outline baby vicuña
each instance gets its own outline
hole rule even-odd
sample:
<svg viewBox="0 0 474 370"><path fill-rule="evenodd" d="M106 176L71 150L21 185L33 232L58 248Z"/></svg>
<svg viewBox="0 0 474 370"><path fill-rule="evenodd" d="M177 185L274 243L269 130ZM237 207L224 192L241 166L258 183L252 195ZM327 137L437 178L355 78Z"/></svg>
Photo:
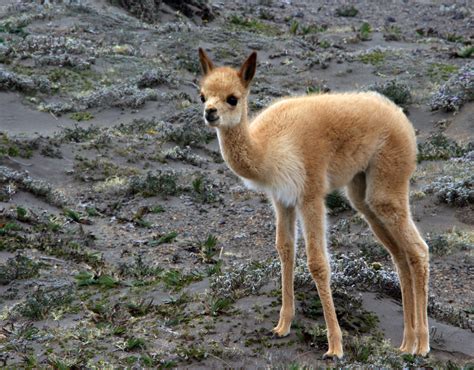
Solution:
<svg viewBox="0 0 474 370"><path fill-rule="evenodd" d="M249 121L247 101L251 82L255 74L257 57L254 51L238 70L228 67L216 67L203 50L199 48L199 56L204 75L200 84L206 124L216 129L222 155L231 170L240 177L247 186L266 192L272 199L276 215L276 247L281 261L282 303L278 324L272 331L279 336L288 336L295 312L294 295L295 227L297 215L301 223L305 241L308 268L316 284L322 305L327 328L328 350L325 356L341 358L343 354L341 330L338 323L330 287L330 268L326 249L325 196L334 189L345 187L351 203L364 217L377 237L390 253L395 264L400 278L404 316L403 341L400 348L402 352L425 355L429 352L429 335L427 317L427 302L429 271L429 258L428 247L420 235L412 219L409 207L409 180L416 166L416 141L413 127L400 108L386 98L374 92L319 94L281 99Z"/></svg>

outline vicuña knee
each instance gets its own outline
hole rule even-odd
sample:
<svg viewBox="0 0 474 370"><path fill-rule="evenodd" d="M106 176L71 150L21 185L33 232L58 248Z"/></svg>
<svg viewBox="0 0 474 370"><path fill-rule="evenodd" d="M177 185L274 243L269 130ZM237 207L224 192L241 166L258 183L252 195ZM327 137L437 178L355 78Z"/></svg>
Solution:
<svg viewBox="0 0 474 370"><path fill-rule="evenodd" d="M294 244L291 242L288 242L284 243L277 243L276 246L280 259L284 261L287 261L293 258L294 252Z"/></svg>
<svg viewBox="0 0 474 370"><path fill-rule="evenodd" d="M370 199L368 202L370 209L377 215L380 220L389 225L396 224L407 221L408 217L407 211L405 205L401 202L396 200L388 199Z"/></svg>
<svg viewBox="0 0 474 370"><path fill-rule="evenodd" d="M409 263L412 265L419 265L426 266L429 262L429 249L425 242L417 242L408 250L407 255L408 253Z"/></svg>
<svg viewBox="0 0 474 370"><path fill-rule="evenodd" d="M329 279L330 275L330 271L329 267L325 264L318 261L308 261L308 269L312 276L316 281L320 281Z"/></svg>

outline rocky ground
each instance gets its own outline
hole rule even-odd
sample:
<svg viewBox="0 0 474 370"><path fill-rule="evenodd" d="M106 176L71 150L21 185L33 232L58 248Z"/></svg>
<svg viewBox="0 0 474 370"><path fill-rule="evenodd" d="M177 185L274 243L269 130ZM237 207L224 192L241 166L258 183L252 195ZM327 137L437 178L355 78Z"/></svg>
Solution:
<svg viewBox="0 0 474 370"><path fill-rule="evenodd" d="M289 0L195 1L187 8L172 7L173 2L148 1L151 10L136 7L134 1L0 1L0 366L65 368L134 366L203 368L246 367L298 368L367 365L390 367L470 367L474 360L473 307L474 184L474 80L473 11L464 0L439 3L394 1L389 4L361 1L349 7L342 2ZM274 223L271 207L264 195L247 191L222 161L214 132L203 125L198 87L200 73L196 47L204 47L217 63L238 66L253 49L259 53L259 65L249 104L254 113L281 96L353 90L377 90L403 107L417 130L419 143L419 166L413 177L411 199L414 218L431 249L430 318L432 352L426 359L397 353L403 329L399 285L389 256L374 239L361 217L351 210L341 192L331 194L327 201L330 225L328 233L336 305L345 340L345 358L338 362L320 360L327 346L320 302L304 263L304 249L299 241L297 271L297 315L289 337L276 340L267 334L277 322L280 304L279 265L273 245Z"/></svg>

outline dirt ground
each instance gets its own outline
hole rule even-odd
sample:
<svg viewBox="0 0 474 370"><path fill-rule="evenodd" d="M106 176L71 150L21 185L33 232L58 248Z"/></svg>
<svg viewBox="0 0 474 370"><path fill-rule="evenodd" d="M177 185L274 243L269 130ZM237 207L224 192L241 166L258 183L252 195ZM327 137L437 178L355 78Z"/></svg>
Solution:
<svg viewBox="0 0 474 370"><path fill-rule="evenodd" d="M355 2L349 6L344 2L283 0L210 1L211 13L184 14L164 4L151 19L103 0L31 1L0 1L0 366L7 368L175 367L192 368L305 368L351 366L471 368L474 363L473 303L474 187L474 22L472 5L467 1ZM297 314L289 336L280 340L268 335L278 320L280 305L279 261L274 246L274 215L266 195L248 191L222 160L215 132L203 125L199 89L200 69L196 48L204 47L218 64L238 66L252 50L258 51L258 68L250 99L252 115L282 96L375 89L402 106L418 132L419 166L412 179L411 206L416 223L430 247L431 267L429 308L432 352L425 358L398 353L403 327L399 282L389 256L373 237L363 219L350 208L341 191L328 196L328 237L336 308L344 336L345 358L338 361L321 359L327 347L321 304L306 268L303 240L298 241L296 277Z"/></svg>

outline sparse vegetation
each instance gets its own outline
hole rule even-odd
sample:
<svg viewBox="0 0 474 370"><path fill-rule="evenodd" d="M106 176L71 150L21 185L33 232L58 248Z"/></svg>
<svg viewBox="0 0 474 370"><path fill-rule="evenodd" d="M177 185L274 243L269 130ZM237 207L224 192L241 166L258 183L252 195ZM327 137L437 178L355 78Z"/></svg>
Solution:
<svg viewBox="0 0 474 370"><path fill-rule="evenodd" d="M88 121L94 118L94 116L89 112L77 112L70 115L70 118L78 122L84 121Z"/></svg>
<svg viewBox="0 0 474 370"><path fill-rule="evenodd" d="M412 97L410 89L407 85L396 80L390 80L383 83L373 85L368 88L370 90L376 91L385 96L391 100L396 104L402 106L408 105L411 101Z"/></svg>
<svg viewBox="0 0 474 370"><path fill-rule="evenodd" d="M181 190L177 183L177 176L174 172L166 171L168 172L158 171L156 173L148 172L145 177L139 176L132 177L129 184L128 193L131 194L140 194L145 197L150 197L160 195L165 197L168 196L177 195Z"/></svg>
<svg viewBox="0 0 474 370"><path fill-rule="evenodd" d="M220 314L224 313L232 306L233 302L230 298L220 298L216 297L218 298L212 298L209 305L209 311L210 315L214 316L218 316Z"/></svg>
<svg viewBox="0 0 474 370"><path fill-rule="evenodd" d="M362 302L353 296L349 295L347 291L341 289L334 292L334 299L337 310L338 317L341 328L357 334L364 334L372 332L377 328L378 318L373 314L364 310L362 307ZM310 318L317 319L323 315L322 306L320 299L310 294L310 298L302 302L302 309L305 316Z"/></svg>
<svg viewBox="0 0 474 370"><path fill-rule="evenodd" d="M210 184L208 180L201 176L195 178L192 182L193 193L194 197L198 202L205 203L212 203L218 200L218 196L214 190L212 184Z"/></svg>
<svg viewBox="0 0 474 370"><path fill-rule="evenodd" d="M454 230L448 233L442 234L428 234L426 237L426 241L430 249L430 253L431 253L437 256L445 256L463 250L467 251L471 251L474 247L474 233L470 232L465 232Z"/></svg>
<svg viewBox="0 0 474 370"><path fill-rule="evenodd" d="M354 17L359 13L358 9L351 5L343 5L345 6L338 7L336 10L336 16L343 17Z"/></svg>
<svg viewBox="0 0 474 370"><path fill-rule="evenodd" d="M443 110L448 112L457 111L466 103L474 100L474 76L473 67L474 63L468 63L458 71L456 67L449 67L447 72L443 75L445 79L450 78L447 82L440 87L438 91L433 94L430 101L430 106L432 110ZM456 71L458 72L451 76Z"/></svg>
<svg viewBox="0 0 474 370"><path fill-rule="evenodd" d="M96 275L89 272L83 271L75 276L75 278L79 287L89 286L94 285L101 287L108 288L112 288L116 287L119 283L115 278L109 275Z"/></svg>
<svg viewBox="0 0 474 370"><path fill-rule="evenodd" d="M73 289L69 286L65 286L63 287L59 287L55 289L49 289L39 288L35 291L30 293L23 302L20 303L15 306L12 312L13 315L20 315L33 320L40 320L46 318L52 310L68 304L73 301Z"/></svg>
<svg viewBox="0 0 474 370"><path fill-rule="evenodd" d="M454 65L449 64L437 63L434 63L430 64L427 71L428 75L432 80L437 82L444 81L448 80L451 76L452 74L457 72L458 71L458 67Z"/></svg>
<svg viewBox="0 0 474 370"><path fill-rule="evenodd" d="M445 35L446 40L450 42L462 42L464 40L463 36L459 35L455 33L451 33L451 32Z"/></svg>
<svg viewBox="0 0 474 370"><path fill-rule="evenodd" d="M126 342L126 350L131 351L139 349L143 349L146 348L146 342L143 338L133 337L131 338L129 338Z"/></svg>
<svg viewBox="0 0 474 370"><path fill-rule="evenodd" d="M119 267L120 274L124 276L131 277L142 280L146 278L154 278L160 276L164 269L162 267L149 265L144 261L142 255L138 254L135 258L133 263L122 263Z"/></svg>
<svg viewBox="0 0 474 370"><path fill-rule="evenodd" d="M5 264L0 265L0 285L5 285L17 279L26 279L34 277L38 275L41 264L19 253L14 257L8 259Z"/></svg>
<svg viewBox="0 0 474 370"><path fill-rule="evenodd" d="M332 213L337 213L346 210L351 209L350 205L346 199L340 192L336 190L327 195L326 200L326 205Z"/></svg>
<svg viewBox="0 0 474 370"><path fill-rule="evenodd" d="M358 58L360 61L366 64L378 65L383 63L385 59L385 54L383 51L377 50L373 50L375 51L368 52L364 54L361 54Z"/></svg>
<svg viewBox="0 0 474 370"><path fill-rule="evenodd" d="M367 41L371 39L372 28L371 27L369 23L365 22L364 22L359 29L358 37L363 41Z"/></svg>
<svg viewBox="0 0 474 370"><path fill-rule="evenodd" d="M467 153L468 151L472 150L472 145L470 144L463 146L459 144L455 141L450 139L441 133L433 135L429 138L423 143L418 144L418 161L429 160L444 160L449 159L455 157L460 157Z"/></svg>
<svg viewBox="0 0 474 370"><path fill-rule="evenodd" d="M109 178L120 176L129 176L138 175L139 171L135 168L129 167L122 167L117 165L111 161L103 158L89 159L80 157L76 157L76 161L74 164L74 175L83 182L98 181L103 181Z"/></svg>
<svg viewBox="0 0 474 370"><path fill-rule="evenodd" d="M474 203L474 175L461 180L456 181L450 176L441 176L423 189L425 192L431 194L435 194L438 200L449 205L461 207L470 205Z"/></svg>
<svg viewBox="0 0 474 370"><path fill-rule="evenodd" d="M70 128L66 127L62 132L61 139L67 142L72 142L79 143L87 141L95 138L99 134L101 130L96 126L90 126L86 128L81 127L75 124L74 128Z"/></svg>
<svg viewBox="0 0 474 370"><path fill-rule="evenodd" d="M474 46L467 46L463 47L456 52L456 55L461 58L470 58L474 53Z"/></svg>
<svg viewBox="0 0 474 370"><path fill-rule="evenodd" d="M217 255L218 251L216 246L218 241L217 237L213 235L208 235L207 239L205 241L201 242L199 246L200 248L200 255L202 262L207 263L214 263L216 262L214 258Z"/></svg>
<svg viewBox="0 0 474 370"><path fill-rule="evenodd" d="M193 273L186 275L177 270L168 270L161 275L161 279L167 288L175 291L179 291L189 284L194 281L198 281L202 279L202 276L196 273Z"/></svg>
<svg viewBox="0 0 474 370"><path fill-rule="evenodd" d="M149 242L150 245L153 246L157 246L163 244L170 243L178 236L177 232L172 231L174 232L171 232L161 235L158 236Z"/></svg>
<svg viewBox="0 0 474 370"><path fill-rule="evenodd" d="M450 368L469 367L469 339L474 309L468 297L472 261L473 150L470 117L474 95L470 15L463 4L422 4L429 18L417 11L404 12L404 4L396 2L386 9L368 3L307 5L289 1L260 0L251 4L223 0L210 6L206 0L180 0L34 1L20 0L0 6L0 269L0 366L7 368L231 368L238 367L306 369L311 367ZM429 316L449 326L450 336L440 324L431 331L432 352L428 358L400 354L396 348L402 332L379 332L401 307L400 284L389 252L375 238L361 215L352 210L343 194L335 191L327 196L329 246L335 307L343 332L345 356L341 361L320 360L327 347L327 333L317 289L307 267L300 229L295 265L296 316L290 336L278 341L268 333L278 320L282 297L279 256L274 247L276 232L271 205L263 194L245 189L223 162L214 129L204 125L198 87L201 71L196 49L202 45L217 64L238 67L251 50L258 51L258 66L250 97L250 116L283 96L374 89L404 108L417 129L420 164L412 179L411 210L431 250ZM426 104L434 111L427 115Z"/></svg>
<svg viewBox="0 0 474 370"><path fill-rule="evenodd" d="M254 32L264 34L270 36L274 36L279 34L282 32L278 28L270 24L265 23L253 18L246 18L236 15L232 15L229 20L231 25L235 27L241 28L250 32Z"/></svg>
<svg viewBox="0 0 474 370"><path fill-rule="evenodd" d="M386 41L398 41L402 40L402 32L399 26L391 25L389 26L385 26L383 32L383 36Z"/></svg>
<svg viewBox="0 0 474 370"><path fill-rule="evenodd" d="M38 149L38 143L34 141L28 141L24 142L17 140L9 138L6 133L0 132L0 159L7 156L12 157L30 158L33 154L34 150Z"/></svg>
<svg viewBox="0 0 474 370"><path fill-rule="evenodd" d="M322 48L325 49L329 48L331 45L331 43L329 41L325 40L321 40L318 45Z"/></svg>

